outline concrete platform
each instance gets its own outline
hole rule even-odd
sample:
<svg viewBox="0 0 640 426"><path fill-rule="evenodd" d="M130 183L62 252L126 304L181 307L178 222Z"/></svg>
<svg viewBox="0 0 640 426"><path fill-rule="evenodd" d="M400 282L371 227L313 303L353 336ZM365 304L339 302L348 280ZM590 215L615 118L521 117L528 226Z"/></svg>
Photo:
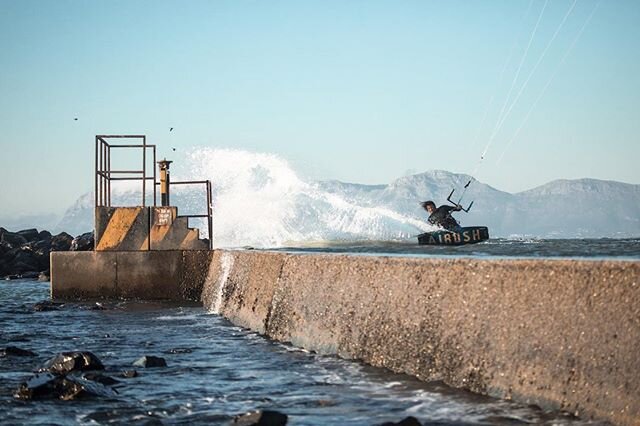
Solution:
<svg viewBox="0 0 640 426"><path fill-rule="evenodd" d="M132 298L151 300L169 300L178 301L185 300L198 301L202 290L212 255L212 251L174 250L173 251L63 252L51 252L51 296L55 299L109 299Z"/></svg>

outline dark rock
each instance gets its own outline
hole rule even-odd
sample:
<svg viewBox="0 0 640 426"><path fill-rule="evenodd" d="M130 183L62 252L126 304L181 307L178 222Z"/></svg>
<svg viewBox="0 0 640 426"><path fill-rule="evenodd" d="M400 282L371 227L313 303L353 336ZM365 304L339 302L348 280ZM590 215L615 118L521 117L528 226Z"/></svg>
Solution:
<svg viewBox="0 0 640 426"><path fill-rule="evenodd" d="M64 303L55 302L47 300L44 300L33 305L33 310L39 312L53 311L58 310L65 305L64 304Z"/></svg>
<svg viewBox="0 0 640 426"><path fill-rule="evenodd" d="M2 239L0 240L9 246L9 247L14 248L19 247L28 242L23 236L17 233L13 233L8 231L5 231L0 238Z"/></svg>
<svg viewBox="0 0 640 426"><path fill-rule="evenodd" d="M51 238L51 251L67 251L70 249L73 238L72 236L64 232L61 232Z"/></svg>
<svg viewBox="0 0 640 426"><path fill-rule="evenodd" d="M36 272L41 270L40 264L38 260L31 249L27 247L22 247L16 251L12 251L7 254L7 257L12 255L11 261L9 265L12 273L17 274L22 274L26 272Z"/></svg>
<svg viewBox="0 0 640 426"><path fill-rule="evenodd" d="M99 302L95 302L95 304L87 306L86 309L89 310L107 310L107 309L103 304Z"/></svg>
<svg viewBox="0 0 640 426"><path fill-rule="evenodd" d="M44 282L46 281L50 281L50 271L48 268L47 270L40 272L38 277L38 281Z"/></svg>
<svg viewBox="0 0 640 426"><path fill-rule="evenodd" d="M84 352L64 352L59 354L45 363L43 367L38 371L42 372L46 371L58 374L66 374L70 372L77 371L104 370L104 367L100 360L91 352L86 351Z"/></svg>
<svg viewBox="0 0 640 426"><path fill-rule="evenodd" d="M0 357L13 356L19 356L23 357L27 356L29 357L36 356L37 354L31 351L12 346L8 346L5 348L0 350Z"/></svg>
<svg viewBox="0 0 640 426"><path fill-rule="evenodd" d="M71 400L85 396L96 396L113 397L117 395L117 391L100 383L80 378L62 376L49 373L41 373L33 376L21 384L13 396L23 400L33 400L49 398L56 398L64 400Z"/></svg>
<svg viewBox="0 0 640 426"><path fill-rule="evenodd" d="M34 228L30 229L29 229L18 231L17 234L21 236L28 242L30 242L38 240L39 234L38 230Z"/></svg>
<svg viewBox="0 0 640 426"><path fill-rule="evenodd" d="M265 410L259 410L236 416L230 424L240 426L283 426L287 424L288 416L277 411Z"/></svg>
<svg viewBox="0 0 640 426"><path fill-rule="evenodd" d="M90 373L86 373L82 375L82 378L103 384L103 385L110 386L120 383L121 382L113 378L102 374L91 372Z"/></svg>
<svg viewBox="0 0 640 426"><path fill-rule="evenodd" d="M93 230L92 232L88 232L75 237L72 241L70 248L71 251L90 251L94 249L94 235Z"/></svg>
<svg viewBox="0 0 640 426"><path fill-rule="evenodd" d="M99 382L78 378L71 378L67 377L66 380L74 383L75 385L69 392L60 396L60 399L67 400L71 400L80 397L100 396L101 397L112 398L117 396L118 391Z"/></svg>
<svg viewBox="0 0 640 426"><path fill-rule="evenodd" d="M136 370L126 370L122 372L120 376L124 378L133 378L138 376L138 374Z"/></svg>
<svg viewBox="0 0 640 426"><path fill-rule="evenodd" d="M380 426L422 426L420 422L416 418L412 416L408 416L399 422L396 423L392 422L386 422L381 424Z"/></svg>
<svg viewBox="0 0 640 426"><path fill-rule="evenodd" d="M13 274L5 276L5 280L11 280L20 279L21 276L17 274Z"/></svg>
<svg viewBox="0 0 640 426"><path fill-rule="evenodd" d="M52 235L49 231L43 230L38 235L37 241L50 241L52 237Z"/></svg>
<svg viewBox="0 0 640 426"><path fill-rule="evenodd" d="M178 354L191 353L192 351L192 349L186 348L173 348L166 351L165 352L165 353L172 354Z"/></svg>
<svg viewBox="0 0 640 426"><path fill-rule="evenodd" d="M166 367L167 365L165 359L161 357L151 356L144 356L136 360L133 364L134 366L146 368L159 367Z"/></svg>
<svg viewBox="0 0 640 426"><path fill-rule="evenodd" d="M57 376L50 373L45 373L41 374L36 374L21 384L16 392L15 391L14 397L24 400L38 399L43 397L50 396L64 387L63 383L64 379L63 377Z"/></svg>
<svg viewBox="0 0 640 426"><path fill-rule="evenodd" d="M26 279L38 279L41 273L33 271L29 271L21 274L21 278Z"/></svg>

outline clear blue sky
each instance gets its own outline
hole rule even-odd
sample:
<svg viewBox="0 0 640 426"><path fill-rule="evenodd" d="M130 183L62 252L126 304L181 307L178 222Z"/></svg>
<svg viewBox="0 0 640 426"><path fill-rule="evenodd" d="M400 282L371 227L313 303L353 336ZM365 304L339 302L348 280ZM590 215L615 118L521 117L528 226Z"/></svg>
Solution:
<svg viewBox="0 0 640 426"><path fill-rule="evenodd" d="M363 183L386 183L409 172L442 169L471 174L487 142L545 1L534 0L527 16L530 0L476 1L57 1L0 0L0 216L61 211L92 187L94 134L144 133L167 150L169 145L183 148L200 145L275 153L285 158L306 178L339 180ZM598 1L579 0L492 144L476 178L503 190L516 192L559 178L592 177L640 184L640 1L602 1L565 63L559 62ZM519 90L573 1L549 0L524 62L513 95ZM499 165L495 164L555 69L557 74ZM501 81L499 77L507 59L511 59Z"/></svg>

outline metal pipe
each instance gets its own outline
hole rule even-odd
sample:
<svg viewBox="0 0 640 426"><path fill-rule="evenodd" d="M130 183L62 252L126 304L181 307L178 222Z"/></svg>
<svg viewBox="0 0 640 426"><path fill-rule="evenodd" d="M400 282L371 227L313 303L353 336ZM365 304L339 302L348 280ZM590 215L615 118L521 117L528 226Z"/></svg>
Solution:
<svg viewBox="0 0 640 426"><path fill-rule="evenodd" d="M153 193L154 207L157 206L157 191L155 183L156 183L156 169L157 168L153 167L153 183L154 181L153 189ZM156 164L156 148L154 144L153 147L153 163Z"/></svg>
<svg viewBox="0 0 640 426"><path fill-rule="evenodd" d="M139 144L117 144L119 145L114 144L110 144L110 147L115 148L141 148L145 147L145 145ZM147 144L146 147L147 148L154 146L156 145Z"/></svg>
<svg viewBox="0 0 640 426"><path fill-rule="evenodd" d="M107 183L107 205L111 207L111 177L109 172ZM110 147L107 143L107 168L110 173L111 168L110 155Z"/></svg>
<svg viewBox="0 0 640 426"><path fill-rule="evenodd" d="M96 135L95 142L95 167L94 186L95 184L94 201L95 207L98 207L98 138Z"/></svg>
<svg viewBox="0 0 640 426"><path fill-rule="evenodd" d="M103 177L101 180L101 205L106 205L106 179L103 175ZM105 151L106 147L105 144L102 144L101 155L101 168L102 170L106 170L105 158Z"/></svg>
<svg viewBox="0 0 640 426"><path fill-rule="evenodd" d="M146 178L146 136L143 136L143 160L142 158L143 166L143 178ZM142 179L142 204L143 208L145 206L146 190L146 179Z"/></svg>
<svg viewBox="0 0 640 426"><path fill-rule="evenodd" d="M170 174L169 169L172 162L165 159L157 162L158 164L160 177L161 206L170 206Z"/></svg>
<svg viewBox="0 0 640 426"><path fill-rule="evenodd" d="M98 138L132 138L130 139L136 138L140 139L145 137L145 135L97 135Z"/></svg>

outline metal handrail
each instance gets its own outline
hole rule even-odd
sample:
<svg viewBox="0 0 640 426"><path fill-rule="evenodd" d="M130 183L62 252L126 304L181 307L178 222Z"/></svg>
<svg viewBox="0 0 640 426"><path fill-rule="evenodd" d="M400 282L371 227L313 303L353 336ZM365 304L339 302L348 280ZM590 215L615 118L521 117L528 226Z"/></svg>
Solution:
<svg viewBox="0 0 640 426"><path fill-rule="evenodd" d="M210 180L201 180L197 181L171 181L170 185L194 185L203 184L206 186L207 206L207 214L201 214L178 215L178 217L192 218L207 218L208 228L208 233L209 249L212 250L213 248L213 233L212 202L212 188ZM155 186L160 185L160 182L155 182Z"/></svg>
<svg viewBox="0 0 640 426"><path fill-rule="evenodd" d="M95 207L105 206L111 207L111 181L139 180L142 184L142 206L146 206L146 180L153 180L153 207L157 206L157 187L161 182L157 182L156 167L156 145L146 144L146 135L96 135L95 140L95 191L94 196ZM111 148L142 148L142 170L111 170ZM195 215L182 215L179 217L196 218L208 218L209 249L213 249L213 229L211 181L202 179L199 181L185 181L171 182L171 185L185 185L202 184L206 185L207 207L207 213ZM106 142L110 139L142 139L142 144L120 144ZM151 149L153 157L153 174L147 175L146 159L147 149ZM134 176L114 177L111 175L128 175L138 175Z"/></svg>
<svg viewBox="0 0 640 426"><path fill-rule="evenodd" d="M146 135L96 135L95 140L95 206L111 206L111 181L136 180L140 180L142 184L142 206L146 206L146 180L156 181L156 145L146 144ZM111 170L111 148L142 148L142 170ZM152 175L147 175L146 159L147 149L152 149L154 166ZM142 139L142 144L126 144L110 143L106 140L113 139ZM157 200L157 195L155 185L153 185L153 205L156 206ZM118 174L143 175L134 177L111 177Z"/></svg>

